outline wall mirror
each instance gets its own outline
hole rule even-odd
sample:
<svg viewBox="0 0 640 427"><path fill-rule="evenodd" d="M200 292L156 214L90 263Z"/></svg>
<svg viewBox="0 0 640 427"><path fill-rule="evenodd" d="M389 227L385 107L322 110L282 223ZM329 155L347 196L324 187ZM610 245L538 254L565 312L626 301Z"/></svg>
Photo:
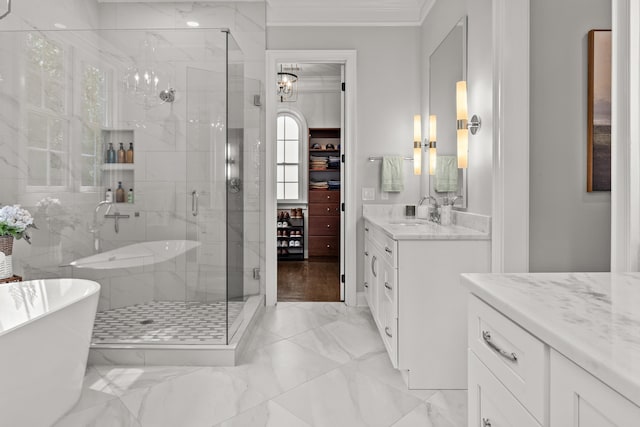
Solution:
<svg viewBox="0 0 640 427"><path fill-rule="evenodd" d="M460 208L467 208L467 169L457 169L457 161L453 161L457 153L456 126L456 81L466 80L467 54L466 50L467 40L467 20L466 16L459 20L442 41L429 56L429 115L435 115L437 122L436 146L439 166L438 173L429 176L429 194L435 196L439 201L452 200L457 197L454 206ZM452 168L441 167L447 163L453 164Z"/></svg>

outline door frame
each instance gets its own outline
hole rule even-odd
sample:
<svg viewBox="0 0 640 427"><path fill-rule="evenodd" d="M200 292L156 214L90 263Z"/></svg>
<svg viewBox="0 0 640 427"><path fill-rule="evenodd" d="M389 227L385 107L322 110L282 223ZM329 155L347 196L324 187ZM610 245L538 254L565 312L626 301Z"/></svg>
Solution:
<svg viewBox="0 0 640 427"><path fill-rule="evenodd" d="M277 99L274 86L268 82L277 82L277 63L323 63L344 64L346 88L345 93L344 129L341 129L345 139L343 150L345 157L343 175L346 185L342 186L345 201L344 222L344 253L340 255L344 258L345 290L344 303L349 306L357 305L356 259L357 223L355 191L355 147L357 143L356 120L356 50L266 50L266 100L265 193L265 225L264 229L265 255L265 294L267 307L277 304L277 228L276 167L276 133Z"/></svg>

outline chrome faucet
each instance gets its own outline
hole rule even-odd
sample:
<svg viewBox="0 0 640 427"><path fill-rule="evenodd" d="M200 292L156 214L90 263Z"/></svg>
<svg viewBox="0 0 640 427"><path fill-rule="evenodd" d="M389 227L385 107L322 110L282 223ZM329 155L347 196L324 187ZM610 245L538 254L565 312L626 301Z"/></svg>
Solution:
<svg viewBox="0 0 640 427"><path fill-rule="evenodd" d="M433 206L429 214L429 220L436 223L440 224L440 217L438 200L434 197L430 195L426 196L424 196L420 201L420 205L426 200L432 201L433 202Z"/></svg>
<svg viewBox="0 0 640 427"><path fill-rule="evenodd" d="M108 206L105 212L105 216L109 213L113 205L111 202L105 200L98 202L94 210L93 220L90 231L93 235L94 245L94 251L97 252L100 250L100 239L99 232L100 228L98 224L98 213L100 209L103 205L108 205Z"/></svg>

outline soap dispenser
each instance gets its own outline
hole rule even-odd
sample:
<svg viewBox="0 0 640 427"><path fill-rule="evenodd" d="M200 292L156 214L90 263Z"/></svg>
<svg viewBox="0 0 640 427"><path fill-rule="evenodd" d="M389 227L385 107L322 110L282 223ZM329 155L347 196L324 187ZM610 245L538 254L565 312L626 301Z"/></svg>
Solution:
<svg viewBox="0 0 640 427"><path fill-rule="evenodd" d="M116 203L124 203L125 201L125 191L122 186L122 182L120 181L119 180L118 187L116 190Z"/></svg>
<svg viewBox="0 0 640 427"><path fill-rule="evenodd" d="M133 145L132 141L129 145L129 149L126 152L126 163L134 163L134 152Z"/></svg>
<svg viewBox="0 0 640 427"><path fill-rule="evenodd" d="M113 146L113 143L110 142L108 145L108 148L106 152L106 156L105 163L115 163L116 161L116 152Z"/></svg>
<svg viewBox="0 0 640 427"><path fill-rule="evenodd" d="M123 143L120 143L119 150L118 148L117 155L117 163L125 163L126 159L125 149L124 148Z"/></svg>

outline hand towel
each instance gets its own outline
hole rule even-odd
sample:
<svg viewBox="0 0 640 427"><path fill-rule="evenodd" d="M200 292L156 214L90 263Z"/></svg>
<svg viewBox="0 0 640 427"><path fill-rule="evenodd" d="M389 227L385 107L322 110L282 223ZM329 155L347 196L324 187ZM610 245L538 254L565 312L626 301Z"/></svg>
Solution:
<svg viewBox="0 0 640 427"><path fill-rule="evenodd" d="M382 191L389 192L399 192L404 190L403 172L404 162L403 157L397 156L385 156L382 160L381 185Z"/></svg>
<svg viewBox="0 0 640 427"><path fill-rule="evenodd" d="M457 156L438 156L436 166L436 179L435 192L458 192L458 177Z"/></svg>

